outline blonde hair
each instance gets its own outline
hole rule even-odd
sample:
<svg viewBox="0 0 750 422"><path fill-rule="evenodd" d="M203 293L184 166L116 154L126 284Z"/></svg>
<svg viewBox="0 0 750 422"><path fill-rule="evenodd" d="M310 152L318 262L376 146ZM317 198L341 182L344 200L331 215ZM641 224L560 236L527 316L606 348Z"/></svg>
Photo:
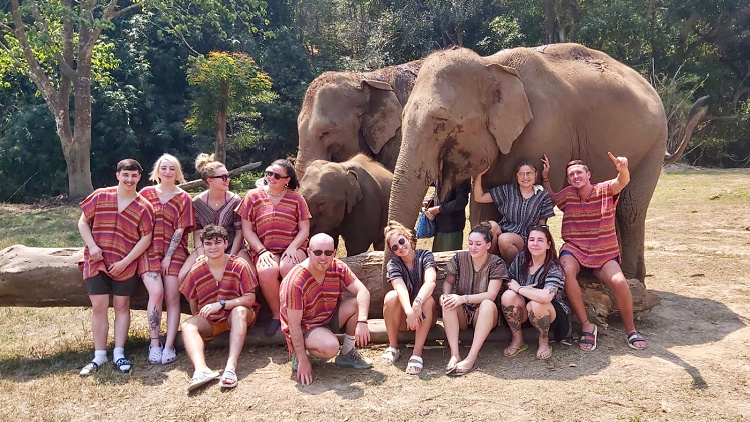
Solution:
<svg viewBox="0 0 750 422"><path fill-rule="evenodd" d="M207 181L207 179L214 176L216 172L216 170L222 167L225 167L225 165L219 161L215 161L215 155L213 154L209 155L205 153L201 153L196 157L195 162L195 168L200 174L203 181Z"/></svg>
<svg viewBox="0 0 750 422"><path fill-rule="evenodd" d="M152 182L160 183L160 179L158 176L158 170L163 160L167 160L174 164L175 168L176 174L175 180L177 184L185 183L185 178L182 169L180 161L175 157L169 154L165 153L157 160L149 176L149 180L154 181Z"/></svg>
<svg viewBox="0 0 750 422"><path fill-rule="evenodd" d="M414 232L406 227L400 223L396 221L390 220L384 230L385 243L388 248L390 245L390 240L393 236L400 235L407 239L411 243L412 249L416 249L417 238Z"/></svg>

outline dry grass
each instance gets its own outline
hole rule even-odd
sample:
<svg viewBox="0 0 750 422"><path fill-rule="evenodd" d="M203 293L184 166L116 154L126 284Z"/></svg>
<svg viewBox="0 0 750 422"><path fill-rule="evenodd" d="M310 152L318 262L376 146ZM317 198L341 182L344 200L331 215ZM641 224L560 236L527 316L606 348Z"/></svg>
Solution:
<svg viewBox="0 0 750 422"><path fill-rule="evenodd" d="M370 371L338 369L331 363L314 363L315 383L301 388L293 380L283 347L244 349L238 373L241 382L235 391L223 392L214 384L189 396L184 391L192 367L183 353L174 365L150 367L146 362L146 322L141 312L135 312L127 351L136 366L132 376L116 375L111 364L104 366L96 376L81 380L76 373L91 357L90 314L86 308L0 308L0 405L4 419L57 420L348 420L459 420L731 420L747 420L750 413L750 246L750 219L746 210L750 200L750 174L721 173L717 174L671 174L662 176L648 216L646 252L648 275L645 283L662 297L662 304L636 322L649 341L649 349L640 353L627 349L621 323L613 321L608 335L600 335L597 351L585 354L574 347L554 346L554 355L547 363L534 360L535 345L512 360L501 357L504 344L486 344L480 355L478 370L459 380L443 376L442 367L448 360L446 349L432 349L425 352L425 369L420 377L406 376L403 371L410 350L402 347L403 357L392 367L378 364ZM226 351L209 351L208 364L221 368ZM377 359L383 348L366 349L365 355Z"/></svg>

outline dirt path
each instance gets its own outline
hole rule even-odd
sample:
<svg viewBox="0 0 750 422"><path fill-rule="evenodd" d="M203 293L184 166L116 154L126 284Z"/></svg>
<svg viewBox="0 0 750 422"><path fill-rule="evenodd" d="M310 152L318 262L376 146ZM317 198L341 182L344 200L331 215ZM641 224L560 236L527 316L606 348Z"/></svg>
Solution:
<svg viewBox="0 0 750 422"><path fill-rule="evenodd" d="M645 284L660 295L663 303L647 315L640 315L637 326L650 342L647 351L636 352L626 347L622 326L616 319L594 353L582 353L575 347L556 346L549 362L535 361L536 344L515 358L502 358L503 344L486 344L481 353L477 370L465 377L452 380L441 373L448 358L447 349L437 348L426 351L424 373L416 378L403 372L410 351L402 346L402 357L393 368L377 364L369 371L338 369L331 363L314 363L315 383L301 388L293 381L284 348L245 349L239 368L240 385L233 391L223 393L216 384L189 396L184 392L191 366L184 353L172 367L148 367L145 356L146 321L141 315L134 316L133 331L138 339L129 343L129 352L135 359L135 372L130 378L113 374L111 364L104 367L97 376L82 381L76 373L90 355L89 310L73 308L46 310L22 308L0 308L0 389L3 414L31 420L327 420L633 420L747 420L750 415L750 219L747 209L750 202L750 174L717 174L663 175L648 215L646 253L648 273ZM222 367L225 351L209 352L209 365ZM364 352L375 360L383 350L377 347Z"/></svg>

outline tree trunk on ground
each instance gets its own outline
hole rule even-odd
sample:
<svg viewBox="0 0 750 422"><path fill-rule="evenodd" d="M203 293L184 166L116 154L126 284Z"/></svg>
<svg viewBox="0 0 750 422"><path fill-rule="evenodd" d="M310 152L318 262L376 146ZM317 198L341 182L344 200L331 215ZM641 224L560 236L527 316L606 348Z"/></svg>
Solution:
<svg viewBox="0 0 750 422"><path fill-rule="evenodd" d="M77 262L83 259L83 248L30 248L20 245L15 245L0 251L0 306L28 306L37 307L60 306L91 306L83 283L81 271L77 268ZM382 281L381 271L382 267L383 251L365 253L343 259L371 292L370 318L382 318L382 306L384 297L390 287ZM617 312L610 292L601 284L591 279L581 279L589 319L603 329L607 329L607 317ZM644 285L637 279L628 280L632 293L635 312L647 311L658 305L660 299L655 293L646 290ZM437 300L440 295L445 266L455 252L434 253L438 268L438 287L432 296ZM131 300L131 309L145 309L147 302L146 288L142 287ZM261 297L262 311L259 319L266 319L271 316ZM183 312L189 313L188 303L183 300Z"/></svg>

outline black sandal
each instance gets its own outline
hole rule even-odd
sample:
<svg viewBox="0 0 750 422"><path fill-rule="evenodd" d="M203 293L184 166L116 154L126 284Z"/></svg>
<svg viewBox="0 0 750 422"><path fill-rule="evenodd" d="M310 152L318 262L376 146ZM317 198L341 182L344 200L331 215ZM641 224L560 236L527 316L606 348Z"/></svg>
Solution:
<svg viewBox="0 0 750 422"><path fill-rule="evenodd" d="M115 365L119 372L123 373L125 374L130 372L132 368L132 363L126 358L119 358L115 363ZM127 369L124 369L125 366L127 366Z"/></svg>

